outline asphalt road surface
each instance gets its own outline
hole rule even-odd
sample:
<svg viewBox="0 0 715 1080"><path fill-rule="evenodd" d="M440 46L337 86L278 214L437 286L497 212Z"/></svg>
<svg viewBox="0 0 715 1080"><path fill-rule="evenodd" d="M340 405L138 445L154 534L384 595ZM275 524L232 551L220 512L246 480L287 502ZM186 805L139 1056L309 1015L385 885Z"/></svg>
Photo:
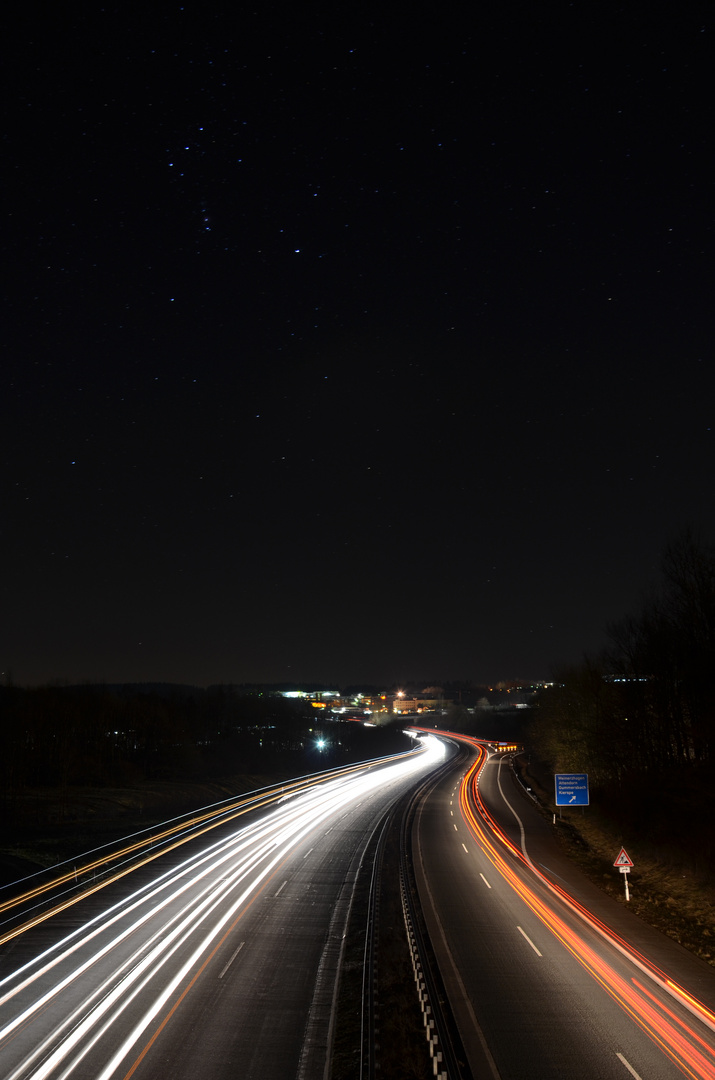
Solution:
<svg viewBox="0 0 715 1080"><path fill-rule="evenodd" d="M351 771L347 776L325 780L226 830L180 849L8 941L0 952L0 1076L5 1080L123 1080L257 1078L261 1080L323 1077L334 993L349 902L360 859L387 808L445 757L445 745L434 742L431 750L394 762Z"/></svg>
<svg viewBox="0 0 715 1080"><path fill-rule="evenodd" d="M322 780L179 848L7 941L0 948L0 1077L4 1080L127 1080L243 1078L319 1080L325 1071L336 982L349 903L361 858L389 805L444 760L444 745L429 752ZM421 803L412 835L419 888L431 938L475 1080L578 1078L582 1080L673 1080L678 1077L715 1080L715 971L645 925L579 875L554 842L552 828L515 784L508 763L474 744L472 769L455 763Z"/></svg>
<svg viewBox="0 0 715 1080"><path fill-rule="evenodd" d="M552 837L552 826L518 788L503 755L491 753L463 782L460 774L446 775L422 805L413 832L421 900L440 967L474 1076L491 1080L552 1080L557 1077L576 1077L580 1080L667 1080L715 1077L715 970L639 920L584 879L565 858Z"/></svg>

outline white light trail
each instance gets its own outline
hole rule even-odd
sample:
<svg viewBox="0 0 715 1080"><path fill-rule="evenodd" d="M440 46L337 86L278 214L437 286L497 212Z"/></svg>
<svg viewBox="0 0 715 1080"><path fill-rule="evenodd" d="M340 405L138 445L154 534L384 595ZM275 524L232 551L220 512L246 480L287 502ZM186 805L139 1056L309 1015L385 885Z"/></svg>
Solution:
<svg viewBox="0 0 715 1080"><path fill-rule="evenodd" d="M0 1075L9 1080L68 1080L89 1054L103 1056L104 1064L94 1072L95 1080L110 1080L153 1024L162 1023L187 993L247 907L289 855L311 839L314 847L316 833L340 814L413 775L432 769L445 754L444 744L428 736L422 754L402 757L391 764L373 763L346 776L316 782L303 791L292 793L259 819L183 860L0 980ZM126 1018L131 1005L132 1024L128 1031Z"/></svg>

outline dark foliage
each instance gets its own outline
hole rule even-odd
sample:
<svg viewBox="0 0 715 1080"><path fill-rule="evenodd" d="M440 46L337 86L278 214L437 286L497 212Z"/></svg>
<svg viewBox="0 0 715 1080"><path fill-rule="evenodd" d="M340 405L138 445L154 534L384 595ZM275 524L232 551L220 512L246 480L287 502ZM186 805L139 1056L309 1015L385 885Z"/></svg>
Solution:
<svg viewBox="0 0 715 1080"><path fill-rule="evenodd" d="M715 552L686 533L668 547L663 558L661 587L644 603L640 612L610 627L611 649L598 658L588 658L579 666L558 672L555 685L541 692L530 737L541 758L557 772L588 771L594 802L621 827L626 820L656 852L674 851L703 868L715 867L715 848L711 824L715 811L711 774L715 758Z"/></svg>

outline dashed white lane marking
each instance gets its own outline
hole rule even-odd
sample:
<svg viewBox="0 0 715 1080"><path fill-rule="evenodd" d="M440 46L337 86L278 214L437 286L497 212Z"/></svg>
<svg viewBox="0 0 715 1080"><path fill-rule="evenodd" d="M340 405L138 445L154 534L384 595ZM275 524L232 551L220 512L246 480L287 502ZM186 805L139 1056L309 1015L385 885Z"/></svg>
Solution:
<svg viewBox="0 0 715 1080"><path fill-rule="evenodd" d="M535 952L541 958L542 954L533 942L521 927L517 925L517 928L522 935Z"/></svg>
<svg viewBox="0 0 715 1080"><path fill-rule="evenodd" d="M466 853L468 853L468 849L466 847L464 843L462 843L462 846Z"/></svg>
<svg viewBox="0 0 715 1080"><path fill-rule="evenodd" d="M480 876L489 889L491 889L492 888L490 884L486 878L483 873L480 873Z"/></svg>
<svg viewBox="0 0 715 1080"><path fill-rule="evenodd" d="M218 977L220 980L224 975L246 942L242 940L220 973Z"/></svg>
<svg viewBox="0 0 715 1080"><path fill-rule="evenodd" d="M280 886L274 895L274 897L275 897L279 896L281 892L287 883L287 878Z"/></svg>
<svg viewBox="0 0 715 1080"><path fill-rule="evenodd" d="M307 853L303 856L303 859L306 859L314 849L312 846Z"/></svg>
<svg viewBox="0 0 715 1080"><path fill-rule="evenodd" d="M456 832L457 830L458 832L458 828L456 824L453 825L455 826L453 826Z"/></svg>
<svg viewBox="0 0 715 1080"><path fill-rule="evenodd" d="M640 1076L633 1068L626 1059L620 1052L617 1052L616 1055L631 1075L637 1080L643 1080Z"/></svg>

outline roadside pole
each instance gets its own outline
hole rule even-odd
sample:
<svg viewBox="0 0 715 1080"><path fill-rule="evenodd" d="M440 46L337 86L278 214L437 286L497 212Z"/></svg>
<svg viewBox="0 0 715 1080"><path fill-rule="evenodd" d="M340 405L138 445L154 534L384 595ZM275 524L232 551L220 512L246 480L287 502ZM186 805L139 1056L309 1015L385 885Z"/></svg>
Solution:
<svg viewBox="0 0 715 1080"><path fill-rule="evenodd" d="M588 773L572 773L570 774L555 774L555 804L559 811L559 818L562 818L561 806L589 806ZM556 815L554 812L553 819L554 826L556 823Z"/></svg>
<svg viewBox="0 0 715 1080"><path fill-rule="evenodd" d="M613 865L618 868L620 872L624 875L625 897L626 901L630 900L628 880L628 875L634 864L623 847L622 847Z"/></svg>

